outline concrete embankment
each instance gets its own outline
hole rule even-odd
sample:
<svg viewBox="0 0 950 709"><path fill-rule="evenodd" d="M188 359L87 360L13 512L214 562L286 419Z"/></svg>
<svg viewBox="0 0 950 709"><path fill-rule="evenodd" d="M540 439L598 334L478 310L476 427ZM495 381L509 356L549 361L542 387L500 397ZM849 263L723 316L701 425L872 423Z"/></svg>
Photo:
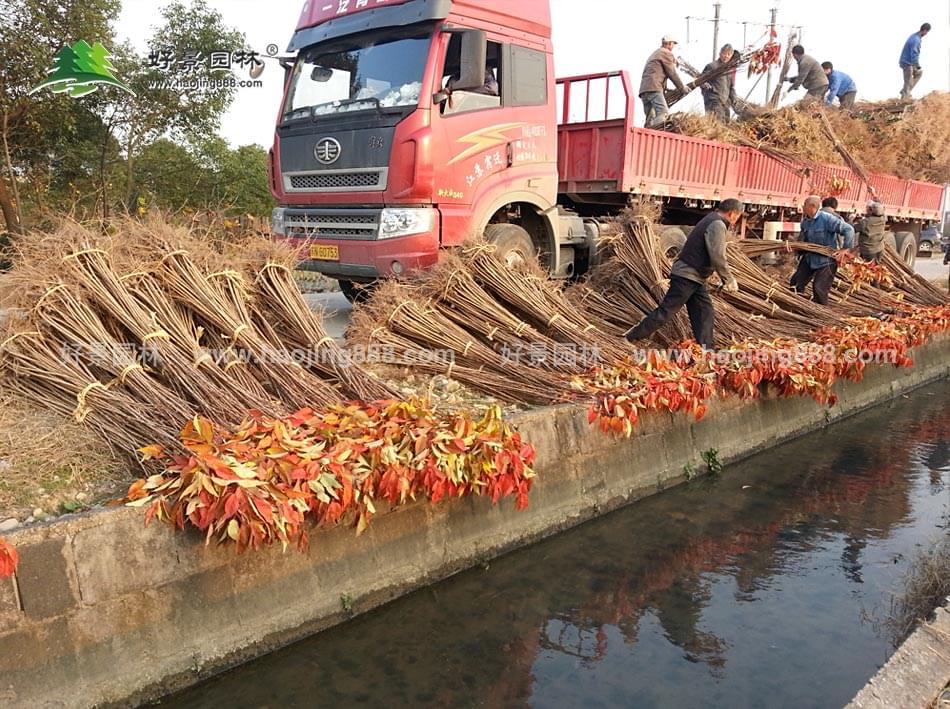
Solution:
<svg viewBox="0 0 950 709"><path fill-rule="evenodd" d="M881 669L855 697L845 709L889 709L895 707L930 707L950 681L950 597L946 604L937 610L934 620L922 625L904 641L895 653Z"/></svg>
<svg viewBox="0 0 950 709"><path fill-rule="evenodd" d="M682 415L645 416L631 440L610 439L588 425L584 407L567 406L526 412L517 422L525 437L537 447L538 478L528 510L516 513L510 500L494 508L486 499L456 499L432 505L422 501L379 514L360 538L348 527L313 532L309 553L268 549L237 556L228 548L206 547L195 533L173 533L162 524L144 528L141 511L118 507L17 531L8 538L20 551L21 563L15 579L0 581L0 706L78 706L131 703L158 696L331 625L464 568L683 481L686 463L700 465L700 453L715 447L722 462L735 460L849 415L950 373L950 337L942 337L914 351L914 368L871 367L861 383L838 383L839 404L829 410L806 398L713 401L707 418L697 423Z"/></svg>

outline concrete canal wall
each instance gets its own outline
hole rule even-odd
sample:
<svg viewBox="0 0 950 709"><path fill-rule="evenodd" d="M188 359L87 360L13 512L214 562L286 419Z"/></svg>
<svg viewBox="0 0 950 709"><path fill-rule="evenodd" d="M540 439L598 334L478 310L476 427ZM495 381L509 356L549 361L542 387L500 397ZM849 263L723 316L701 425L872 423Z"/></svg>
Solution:
<svg viewBox="0 0 950 709"><path fill-rule="evenodd" d="M472 565L683 481L687 462L701 466L700 453L714 447L726 463L827 424L950 373L950 338L944 337L914 351L915 368L873 367L862 382L838 384L839 403L829 410L806 398L713 401L706 419L696 424L684 415L645 416L631 440L610 439L588 425L584 407L567 406L533 411L520 416L516 423L537 449L538 480L527 511L516 512L510 499L495 508L485 499L457 499L434 505L423 502L380 513L360 538L349 527L313 532L308 554L270 549L237 557L232 550L205 546L196 534L173 533L164 525L143 526L142 511L122 508L85 514L14 532L8 539L20 550L21 564L15 579L0 581L0 707L28 707L134 703L180 688L242 661L267 652Z"/></svg>
<svg viewBox="0 0 950 709"><path fill-rule="evenodd" d="M880 670L855 697L845 709L891 709L895 707L930 707L950 682L950 597L945 605L937 609L934 620L922 625L908 637Z"/></svg>

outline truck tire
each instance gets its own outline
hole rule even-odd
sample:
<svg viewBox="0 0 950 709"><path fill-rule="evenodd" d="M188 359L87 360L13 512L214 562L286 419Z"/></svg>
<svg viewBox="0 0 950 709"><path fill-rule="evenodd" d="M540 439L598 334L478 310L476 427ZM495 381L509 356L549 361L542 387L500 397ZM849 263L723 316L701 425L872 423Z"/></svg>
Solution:
<svg viewBox="0 0 950 709"><path fill-rule="evenodd" d="M686 232L680 227L674 226L664 227L659 239L660 251L669 258L675 258L679 254L686 242Z"/></svg>
<svg viewBox="0 0 950 709"><path fill-rule="evenodd" d="M913 233L904 231L895 233L896 249L899 256L910 268L914 268L918 249L916 238Z"/></svg>
<svg viewBox="0 0 950 709"><path fill-rule="evenodd" d="M896 239L894 233L890 231L886 231L884 235L884 242L885 246L888 246L896 252L898 252Z"/></svg>
<svg viewBox="0 0 950 709"><path fill-rule="evenodd" d="M344 296L350 303L355 304L363 302L367 300L371 294L372 288L372 284L357 284L348 280L339 280L338 282L341 291Z"/></svg>
<svg viewBox="0 0 950 709"><path fill-rule="evenodd" d="M528 264L538 264L538 251L527 231L520 226L508 223L488 224L485 230L485 239L496 246L496 255L510 268L515 268Z"/></svg>

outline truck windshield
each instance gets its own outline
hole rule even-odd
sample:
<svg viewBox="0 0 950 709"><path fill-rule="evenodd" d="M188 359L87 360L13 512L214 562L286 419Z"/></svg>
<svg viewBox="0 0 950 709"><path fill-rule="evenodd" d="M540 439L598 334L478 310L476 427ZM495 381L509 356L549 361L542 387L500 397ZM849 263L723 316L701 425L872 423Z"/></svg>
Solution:
<svg viewBox="0 0 950 709"><path fill-rule="evenodd" d="M421 82L433 32L433 26L426 25L396 30L391 28L314 46L301 52L295 66L283 113L284 120L383 107L415 106L421 93Z"/></svg>

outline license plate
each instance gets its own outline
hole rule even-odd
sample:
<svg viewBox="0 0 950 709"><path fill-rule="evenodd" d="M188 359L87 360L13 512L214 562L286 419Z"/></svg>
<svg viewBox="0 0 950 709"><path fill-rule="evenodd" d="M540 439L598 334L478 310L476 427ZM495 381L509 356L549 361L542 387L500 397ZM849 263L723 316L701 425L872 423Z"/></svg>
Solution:
<svg viewBox="0 0 950 709"><path fill-rule="evenodd" d="M312 245L310 248L310 258L315 260L338 261L340 260L339 247L335 245Z"/></svg>

